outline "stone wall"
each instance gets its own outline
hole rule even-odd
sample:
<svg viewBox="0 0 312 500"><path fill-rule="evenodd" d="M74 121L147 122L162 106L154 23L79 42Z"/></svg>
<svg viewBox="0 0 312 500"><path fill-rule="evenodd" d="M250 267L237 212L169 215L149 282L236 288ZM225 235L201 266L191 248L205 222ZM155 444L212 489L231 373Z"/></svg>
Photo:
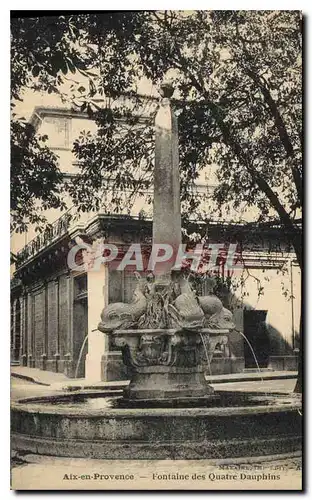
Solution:
<svg viewBox="0 0 312 500"><path fill-rule="evenodd" d="M42 362L42 357L45 353L45 305L44 301L45 297L45 287L34 293L33 297L34 305L33 309L34 319L33 317L34 352L35 366L43 369Z"/></svg>
<svg viewBox="0 0 312 500"><path fill-rule="evenodd" d="M59 339L59 356L58 371L63 372L65 368L66 354L68 354L68 347L70 340L70 333L69 328L68 319L70 312L70 308L72 308L72 304L69 303L69 278L63 275L59 277Z"/></svg>
<svg viewBox="0 0 312 500"><path fill-rule="evenodd" d="M62 275L54 279L42 283L33 288L29 288L24 298L25 319L23 325L23 335L24 339L22 343L21 356L23 360L23 364L29 366L57 372L66 372L69 368L72 356L72 332L71 325L72 309L73 305L70 291L72 284L72 279Z"/></svg>
<svg viewBox="0 0 312 500"><path fill-rule="evenodd" d="M48 307L47 311L48 319L48 339L47 366L47 370L55 371L55 355L58 351L58 283L54 280L47 283L48 295Z"/></svg>

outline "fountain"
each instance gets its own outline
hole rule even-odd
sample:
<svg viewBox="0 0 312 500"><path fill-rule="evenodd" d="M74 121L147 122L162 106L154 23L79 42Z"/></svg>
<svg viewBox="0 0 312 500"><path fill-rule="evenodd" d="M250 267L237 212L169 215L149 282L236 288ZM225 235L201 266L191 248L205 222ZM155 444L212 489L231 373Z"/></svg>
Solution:
<svg viewBox="0 0 312 500"><path fill-rule="evenodd" d="M196 297L186 276L173 268L172 260L158 262L155 255L154 278L140 277L131 304L117 303L110 304L103 310L98 329L111 337L112 344L122 349L124 363L128 366L131 375L130 385L111 388L21 400L12 406L12 448L48 455L118 459L188 459L258 456L295 452L301 447L301 422L299 397L286 394L275 394L216 391L205 380L205 369L218 339L231 334L234 325L231 312L224 308L221 301L214 295ZM171 107L172 85L165 83L161 86L162 96L155 120L155 161L154 186L153 249L165 244L171 246L176 254L181 242L181 224L177 119Z"/></svg>

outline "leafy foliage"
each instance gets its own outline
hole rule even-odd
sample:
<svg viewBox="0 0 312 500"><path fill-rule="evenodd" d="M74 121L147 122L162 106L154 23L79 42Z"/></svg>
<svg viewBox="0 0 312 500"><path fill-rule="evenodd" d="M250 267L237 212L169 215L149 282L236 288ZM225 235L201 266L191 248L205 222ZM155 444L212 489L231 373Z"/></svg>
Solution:
<svg viewBox="0 0 312 500"><path fill-rule="evenodd" d="M196 212L200 201L194 189L194 183L201 170L210 160L218 164L219 185L213 194L220 207L234 202L235 209L243 202L260 210L260 222L279 219L301 262L301 229L295 222L301 215L302 199L301 134L301 15L295 11L147 11L89 14L20 20L12 23L13 42L12 53L12 92L16 99L21 87L32 84L48 91L57 92L67 73L81 72L88 80L88 86L71 84L72 95L97 123L99 132L94 136L82 134L73 146L82 172L69 187L75 204L82 210L98 209L109 186L114 192L110 205L112 211L123 210L119 190L126 189L130 195L147 193L152 181L153 104L146 107L138 93L138 85L144 80L159 84L170 70L176 88L174 105L179 116L179 136L182 206L186 215ZM98 97L109 99L104 111L98 104ZM132 109L120 96L129 96ZM146 119L139 121L138 116L143 110Z"/></svg>
<svg viewBox="0 0 312 500"><path fill-rule="evenodd" d="M181 196L186 214L194 213L200 204L193 187L200 170L210 161L219 165L218 175L219 185L213 194L220 207L234 202L235 209L243 202L249 206L257 206L260 212L259 222L279 219L301 262L301 230L296 221L301 215L302 200L301 99L301 13L294 11L164 11L124 13L111 19L106 14L85 16L86 40L90 47L94 47L94 62L99 71L89 92L88 111L97 122L99 129L96 137L82 137L75 143L74 150L81 163L82 177L76 179L72 192L76 192L75 202L88 211L96 188L98 207L103 190L107 189L106 179L114 172L115 185L139 190L146 189L151 179L152 158L141 139L145 138L147 147L152 136L152 112L145 127L135 125L129 110L118 97L126 94L139 109L137 85L144 78L158 85L170 69L176 90L174 104L179 117L180 138ZM95 92L97 96L109 96L112 113L96 110ZM138 164L144 165L146 175L137 179ZM113 204L117 211L119 199L114 197ZM79 192L79 181L83 181L83 191Z"/></svg>
<svg viewBox="0 0 312 500"><path fill-rule="evenodd" d="M84 25L83 18L74 16L44 16L35 18L19 17L11 18L11 93L13 99L21 99L21 92L26 88L43 91L60 93L60 87L69 72L74 73L78 70L85 70L92 64L89 58L87 47L83 48L83 34L82 30Z"/></svg>
<svg viewBox="0 0 312 500"><path fill-rule="evenodd" d="M23 232L26 231L28 224L34 224L38 226L45 224L46 220L43 213L47 208L65 208L60 198L62 177L57 165L57 158L44 143L48 137L44 136L35 138L33 126L25 122L12 120L11 125L11 154L12 158L11 177L11 208L12 212L11 223L11 231Z"/></svg>

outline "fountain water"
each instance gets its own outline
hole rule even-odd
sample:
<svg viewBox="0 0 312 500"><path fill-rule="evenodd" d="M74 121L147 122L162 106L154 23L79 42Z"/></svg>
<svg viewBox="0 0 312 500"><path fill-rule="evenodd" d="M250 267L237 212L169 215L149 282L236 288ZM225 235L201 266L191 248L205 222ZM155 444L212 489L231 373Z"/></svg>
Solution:
<svg viewBox="0 0 312 500"><path fill-rule="evenodd" d="M199 332L202 342L204 349L207 362L208 369L209 371L209 375L212 375L211 366L211 365L207 349L205 341L201 331L199 331Z"/></svg>
<svg viewBox="0 0 312 500"><path fill-rule="evenodd" d="M150 287L144 279L139 280L131 304L109 304L103 311L98 329L109 336L113 345L121 347L124 361L131 371L130 385L124 390L93 391L23 400L14 403L12 411L12 448L50 455L102 458L177 459L239 457L267 455L290 452L301 449L301 434L300 401L298 397L282 394L267 395L262 393L216 392L205 380L203 359L210 361L203 337L213 342L214 336L229 335L234 327L231 314L216 296L196 297L184 276L177 272L171 273L172 263L169 262L160 269L155 269L155 281ZM161 101L155 120L155 154L153 244L170 244L176 251L181 241L181 226L177 120L169 102L174 89L168 84L163 84Z"/></svg>
<svg viewBox="0 0 312 500"><path fill-rule="evenodd" d="M88 338L88 334L87 334L84 339L80 350L79 355L75 372L75 378L77 378L78 377L79 369L81 361L83 351L86 344Z"/></svg>
<svg viewBox="0 0 312 500"><path fill-rule="evenodd" d="M256 356L253 348L250 342L246 336L245 334L238 330L236 330L244 339L247 343L249 347L254 359L259 373L261 373L261 370ZM261 380L263 383L263 379L261 376Z"/></svg>

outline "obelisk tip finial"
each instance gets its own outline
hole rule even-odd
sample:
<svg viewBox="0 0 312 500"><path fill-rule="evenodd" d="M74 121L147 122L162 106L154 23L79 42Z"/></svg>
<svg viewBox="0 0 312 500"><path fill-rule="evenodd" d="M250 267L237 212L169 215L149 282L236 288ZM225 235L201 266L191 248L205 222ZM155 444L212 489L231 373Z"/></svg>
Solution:
<svg viewBox="0 0 312 500"><path fill-rule="evenodd" d="M174 88L171 80L167 79L163 81L160 86L160 94L165 98L171 98L173 94L174 90Z"/></svg>

